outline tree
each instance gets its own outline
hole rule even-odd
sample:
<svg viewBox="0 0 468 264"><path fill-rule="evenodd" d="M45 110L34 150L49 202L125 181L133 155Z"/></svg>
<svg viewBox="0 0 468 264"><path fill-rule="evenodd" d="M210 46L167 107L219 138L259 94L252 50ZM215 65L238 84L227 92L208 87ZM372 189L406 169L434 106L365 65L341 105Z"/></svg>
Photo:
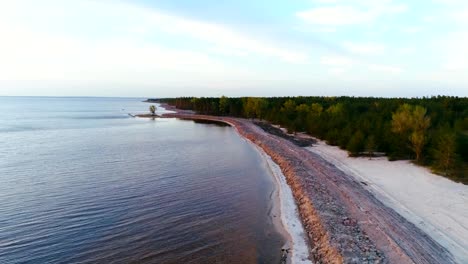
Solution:
<svg viewBox="0 0 468 264"><path fill-rule="evenodd" d="M221 115L225 115L228 114L229 108L229 99L227 97L223 96L222 96L219 101L219 111Z"/></svg>
<svg viewBox="0 0 468 264"><path fill-rule="evenodd" d="M437 96L429 98L387 98L341 97L321 97L317 96L305 97L238 97L228 98L224 96L220 98L208 97L194 98L196 97L166 98L159 100L182 109L193 110L199 114L220 115L225 115L248 118L261 118L271 123L277 124L287 128L289 132L306 131L310 134L354 153L358 153L364 151L370 154L377 151L386 153L391 160L411 158L430 166L437 171L468 183L468 98L464 97Z"/></svg>
<svg viewBox="0 0 468 264"><path fill-rule="evenodd" d="M448 129L444 129L444 130L440 132L436 140L435 147L433 151L433 154L435 169L441 171L444 175L449 176L451 175L454 168L455 168L457 159L456 146L456 134Z"/></svg>
<svg viewBox="0 0 468 264"><path fill-rule="evenodd" d="M257 117L262 119L265 117L268 107L268 102L263 98L256 98L255 111Z"/></svg>
<svg viewBox="0 0 468 264"><path fill-rule="evenodd" d="M268 106L268 102L263 98L248 97L244 106L244 110L245 114L248 118L263 118L265 115Z"/></svg>
<svg viewBox="0 0 468 264"><path fill-rule="evenodd" d="M152 105L149 107L149 110L154 117L156 110L156 106Z"/></svg>
<svg viewBox="0 0 468 264"><path fill-rule="evenodd" d="M310 108L310 112L315 115L319 116L322 113L323 109L322 105L321 105L318 103L312 103L311 107Z"/></svg>
<svg viewBox="0 0 468 264"><path fill-rule="evenodd" d="M414 106L407 104L403 104L398 108L397 112L392 114L392 132L400 134L406 136L409 140L410 145L416 156L416 160L417 162L421 161L421 157L424 146L426 142L426 132L430 125L430 117L426 116L427 109L423 107L418 105Z"/></svg>
<svg viewBox="0 0 468 264"><path fill-rule="evenodd" d="M295 126L298 130L304 131L307 126L307 118L309 111L310 110L308 105L306 104L301 104L296 107L297 116L295 121L294 122L296 123Z"/></svg>
<svg viewBox="0 0 468 264"><path fill-rule="evenodd" d="M297 130L296 124L297 126L296 119L297 115L296 108L296 104L294 100L290 99L288 99L283 105L282 109L281 107L281 111L283 114L282 119L283 123L286 127L287 128L289 133L295 133Z"/></svg>
<svg viewBox="0 0 468 264"><path fill-rule="evenodd" d="M346 148L350 153L350 154L354 156L359 154L359 152L361 152L364 147L364 135L359 129L351 138L346 147Z"/></svg>
<svg viewBox="0 0 468 264"><path fill-rule="evenodd" d="M343 105L342 103L338 103L334 105L332 105L327 109L327 113L328 112L334 115L339 114L343 111Z"/></svg>
<svg viewBox="0 0 468 264"><path fill-rule="evenodd" d="M366 141L365 150L368 154L369 155L369 159L371 159L374 155L375 149L376 151L376 146L375 139L373 135L370 135L367 139Z"/></svg>

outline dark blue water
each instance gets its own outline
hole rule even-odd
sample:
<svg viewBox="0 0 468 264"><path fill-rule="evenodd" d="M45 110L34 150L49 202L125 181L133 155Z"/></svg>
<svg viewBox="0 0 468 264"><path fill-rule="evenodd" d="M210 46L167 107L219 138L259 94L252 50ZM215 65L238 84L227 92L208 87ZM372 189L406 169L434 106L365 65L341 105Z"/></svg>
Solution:
<svg viewBox="0 0 468 264"><path fill-rule="evenodd" d="M94 98L50 98L0 97L0 263L277 263L283 239L274 229L269 214L274 186L265 164L254 148L238 136L232 128L171 119L156 120L132 118L126 114L147 112L148 105L139 99Z"/></svg>

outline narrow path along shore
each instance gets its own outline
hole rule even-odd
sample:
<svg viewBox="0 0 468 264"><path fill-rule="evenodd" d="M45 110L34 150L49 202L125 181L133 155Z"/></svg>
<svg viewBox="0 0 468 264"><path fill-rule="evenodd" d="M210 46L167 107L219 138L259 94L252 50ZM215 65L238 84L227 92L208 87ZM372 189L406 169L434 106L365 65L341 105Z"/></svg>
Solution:
<svg viewBox="0 0 468 264"><path fill-rule="evenodd" d="M281 169L292 191L298 207L302 222L309 238L312 260L316 263L455 263L451 254L444 248L417 227L378 200L373 194L364 188L360 182L347 175L329 162L323 159L318 155L295 145L289 141L266 132L249 120L236 118L200 115L181 111L177 113L164 114L163 117L196 120L205 120L223 122L235 127L239 134L263 149ZM146 114L139 117L148 117Z"/></svg>

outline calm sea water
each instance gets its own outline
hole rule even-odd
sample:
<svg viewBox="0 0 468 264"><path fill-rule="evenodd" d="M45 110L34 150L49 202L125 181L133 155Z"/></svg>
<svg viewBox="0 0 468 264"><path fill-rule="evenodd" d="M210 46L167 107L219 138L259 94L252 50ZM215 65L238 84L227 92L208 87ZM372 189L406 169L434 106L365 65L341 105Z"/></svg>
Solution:
<svg viewBox="0 0 468 264"><path fill-rule="evenodd" d="M265 163L253 147L239 137L232 128L171 119L148 120L128 117L127 113L147 112L148 105L137 99L89 98L50 98L0 97L0 263L278 263L282 238L274 229L270 214L274 186Z"/></svg>

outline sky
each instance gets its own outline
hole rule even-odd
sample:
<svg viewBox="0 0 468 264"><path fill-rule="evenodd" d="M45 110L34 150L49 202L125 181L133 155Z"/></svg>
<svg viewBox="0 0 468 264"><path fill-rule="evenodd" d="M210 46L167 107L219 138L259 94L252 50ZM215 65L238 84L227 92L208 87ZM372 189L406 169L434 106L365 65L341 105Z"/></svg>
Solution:
<svg viewBox="0 0 468 264"><path fill-rule="evenodd" d="M292 0L288 1L242 0L229 1L209 0L14 0L0 0L0 96L105 96L128 97L219 96L339 96L416 97L439 95L468 96L468 0Z"/></svg>

